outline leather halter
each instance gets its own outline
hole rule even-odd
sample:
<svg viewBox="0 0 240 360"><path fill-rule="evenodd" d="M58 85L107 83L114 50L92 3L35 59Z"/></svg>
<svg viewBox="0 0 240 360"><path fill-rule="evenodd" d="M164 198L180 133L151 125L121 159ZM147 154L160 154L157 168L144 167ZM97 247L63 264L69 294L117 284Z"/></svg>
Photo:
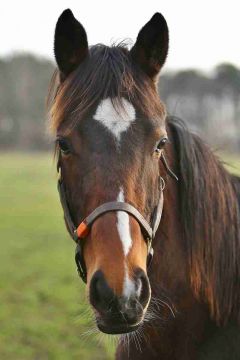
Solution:
<svg viewBox="0 0 240 360"><path fill-rule="evenodd" d="M64 217L69 232L72 238L76 243L75 259L79 275L86 284L87 278L87 273L83 255L83 241L88 235L95 220L106 213L116 211L123 211L133 216L139 224L144 238L147 244L148 250L148 254L147 265L150 265L153 255L152 241L160 224L163 208L163 191L165 187L165 183L162 177L159 177L159 190L160 194L158 203L153 212L151 218L151 225L136 208L130 204L125 202L119 202L117 201L104 203L95 209L77 226L73 222L66 196L66 191L61 172L60 170L60 177L58 181L58 189L61 203L64 213ZM164 157L163 163L168 172L172 177L176 178L176 176L169 168ZM60 161L58 161L58 172L61 168Z"/></svg>

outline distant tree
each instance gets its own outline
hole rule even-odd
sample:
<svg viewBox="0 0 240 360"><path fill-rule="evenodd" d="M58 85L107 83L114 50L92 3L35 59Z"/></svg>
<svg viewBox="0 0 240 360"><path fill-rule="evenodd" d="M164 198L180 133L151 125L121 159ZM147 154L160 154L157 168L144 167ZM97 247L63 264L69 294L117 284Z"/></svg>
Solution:
<svg viewBox="0 0 240 360"><path fill-rule="evenodd" d="M47 94L49 81L54 68L53 64L49 60L37 58L29 54L19 54L4 59L0 61L0 146L5 146L27 149L35 149L37 150L49 148L49 144L45 135L45 121L46 117L45 104L45 99Z"/></svg>

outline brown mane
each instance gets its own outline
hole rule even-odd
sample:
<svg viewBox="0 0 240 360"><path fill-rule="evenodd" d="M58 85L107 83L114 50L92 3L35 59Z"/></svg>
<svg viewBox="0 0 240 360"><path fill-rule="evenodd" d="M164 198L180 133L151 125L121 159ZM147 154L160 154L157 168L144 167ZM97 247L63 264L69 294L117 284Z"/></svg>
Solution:
<svg viewBox="0 0 240 360"><path fill-rule="evenodd" d="M162 119L165 112L165 108L160 101L153 81L135 64L133 65L127 47L124 43L109 47L101 44L90 47L89 55L83 63L62 83L60 83L58 70L56 71L51 82L48 98L48 103L50 108L51 122L51 129L55 132L61 123L67 118L71 118L72 124L76 124L85 114L103 98L110 97L115 107L122 107L121 98L126 98L132 103L144 114L149 117L158 118Z"/></svg>
<svg viewBox="0 0 240 360"><path fill-rule="evenodd" d="M184 229L188 252L191 283L195 294L201 299L207 299L211 314L217 323L226 323L232 315L239 319L239 307L240 291L239 287L240 269L240 225L239 202L240 183L238 178L229 174L213 153L198 136L189 133L184 125L177 119L170 119L169 124L174 140L174 144L176 149L179 178L181 206L180 216Z"/></svg>

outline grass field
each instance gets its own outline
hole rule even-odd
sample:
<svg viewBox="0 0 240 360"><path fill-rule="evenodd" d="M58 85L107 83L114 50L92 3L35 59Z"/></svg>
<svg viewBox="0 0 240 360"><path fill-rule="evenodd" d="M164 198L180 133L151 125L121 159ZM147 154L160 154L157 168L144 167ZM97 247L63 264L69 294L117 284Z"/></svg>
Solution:
<svg viewBox="0 0 240 360"><path fill-rule="evenodd" d="M57 178L54 164L50 155L2 154L0 158L0 238L1 242L0 261L0 360L62 360L75 359L88 360L113 359L113 348L106 340L99 341L99 337L95 335L88 336L84 335L92 325L88 313L89 307L85 298L84 286L76 274L74 262L74 244L67 234L64 225L56 187ZM234 164L230 171L239 172L240 166L238 159L227 157L227 161Z"/></svg>
<svg viewBox="0 0 240 360"><path fill-rule="evenodd" d="M83 334L93 326L89 318L84 286L76 274L74 262L74 244L67 234L64 226L62 214L56 189L56 172L51 155L26 155L6 154L0 156L0 238L1 242L0 259L0 360L7 360L46 360L78 359L85 360L112 359L113 348L107 345L106 341L100 341L97 335L88 336Z"/></svg>

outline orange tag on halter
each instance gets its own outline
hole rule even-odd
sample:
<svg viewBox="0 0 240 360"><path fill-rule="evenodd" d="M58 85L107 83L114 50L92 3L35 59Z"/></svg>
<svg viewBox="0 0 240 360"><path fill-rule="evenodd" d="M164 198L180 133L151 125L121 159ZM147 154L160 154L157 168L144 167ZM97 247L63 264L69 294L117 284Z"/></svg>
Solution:
<svg viewBox="0 0 240 360"><path fill-rule="evenodd" d="M89 231L89 227L83 222L78 226L77 230L77 234L79 238L84 238L88 235Z"/></svg>

